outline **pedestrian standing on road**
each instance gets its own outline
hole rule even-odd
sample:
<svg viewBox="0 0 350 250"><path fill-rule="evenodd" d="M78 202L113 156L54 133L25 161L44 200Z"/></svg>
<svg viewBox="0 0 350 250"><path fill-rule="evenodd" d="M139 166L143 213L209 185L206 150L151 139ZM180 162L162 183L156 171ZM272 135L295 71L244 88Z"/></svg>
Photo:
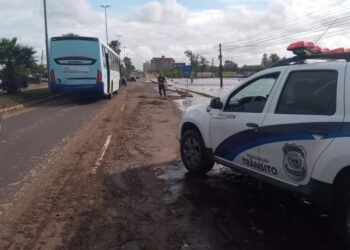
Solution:
<svg viewBox="0 0 350 250"><path fill-rule="evenodd" d="M164 77L162 73L160 73L158 78L158 82L159 90L160 97L162 97L162 93L163 91L164 96L166 96L166 88L165 86L167 85L167 81L165 77Z"/></svg>

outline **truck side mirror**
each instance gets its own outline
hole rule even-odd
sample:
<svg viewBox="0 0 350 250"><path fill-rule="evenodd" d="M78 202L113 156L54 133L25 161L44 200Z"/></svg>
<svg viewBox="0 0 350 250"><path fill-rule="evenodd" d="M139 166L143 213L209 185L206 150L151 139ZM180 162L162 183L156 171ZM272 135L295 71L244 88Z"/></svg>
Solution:
<svg viewBox="0 0 350 250"><path fill-rule="evenodd" d="M213 98L210 102L210 108L215 109L221 109L223 108L223 104L220 98L221 97L215 97L217 98Z"/></svg>

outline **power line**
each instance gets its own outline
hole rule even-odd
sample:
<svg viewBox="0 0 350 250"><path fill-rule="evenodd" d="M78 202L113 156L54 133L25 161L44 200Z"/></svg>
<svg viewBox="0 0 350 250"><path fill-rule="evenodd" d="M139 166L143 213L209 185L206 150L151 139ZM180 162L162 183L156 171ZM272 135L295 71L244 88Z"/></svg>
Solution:
<svg viewBox="0 0 350 250"><path fill-rule="evenodd" d="M286 36L282 37L277 37L267 38L263 40L258 40L255 42L237 45L235 46L227 46L223 49L226 51L231 50L238 50L244 48L242 49L253 47L266 46L270 44L274 44L279 41L285 41L287 42L291 40L291 39L295 39L299 38L305 40L310 40L308 39L314 40L313 38L321 31L323 31L325 27L321 26L323 27L318 27L297 33L290 34ZM350 24L350 16L345 20L344 20L338 25L335 27L339 28L345 25ZM336 31L339 29L335 30Z"/></svg>
<svg viewBox="0 0 350 250"><path fill-rule="evenodd" d="M226 46L226 48L236 48L242 46L252 45L257 44L261 44L261 43L279 39L283 39L287 37L295 36L296 35L300 35L303 33L311 34L309 32L322 31L327 27L331 24L330 23L326 23L310 28L304 27L300 29L294 29L289 32L293 31L293 33L284 34L284 35L279 33L276 31L274 35L272 37L270 36L266 36L262 39L257 39L254 41L249 41L245 43L242 42L239 44L234 45ZM342 18L344 19L339 19L336 21L336 25L333 25L333 27L336 27L348 24L348 21L350 21L350 15L348 16Z"/></svg>
<svg viewBox="0 0 350 250"><path fill-rule="evenodd" d="M237 56L249 54L260 54L262 50L267 53L269 47L274 47L274 52L280 46L284 46L293 39L312 40L318 41L320 37L335 37L340 35L349 33L348 28L340 29L344 26L350 24L350 15L347 14L350 7L345 7L340 10L338 9L323 11L295 19L282 25L274 26L278 28L272 28L273 31L259 35L249 36L244 39L223 43L223 51L228 52L233 51L240 52ZM211 49L198 53L199 56L217 54L217 44L215 49ZM304 19L307 19L301 24L293 26L290 25ZM330 28L337 28L331 32L328 32ZM320 32L322 32L322 36L320 36ZM322 17L318 16L322 14Z"/></svg>
<svg viewBox="0 0 350 250"><path fill-rule="evenodd" d="M284 43L282 44L274 44L274 45L257 48L254 48L250 50L241 51L237 54L234 54L236 58L237 57L243 56L248 54L251 55L262 54L268 52L276 52L276 50L284 48L286 48L286 44ZM336 31L331 32L324 36L325 37L333 37L342 36L345 34L350 34L350 31L347 29L349 28L344 28L344 29ZM342 32L345 31L347 32Z"/></svg>
<svg viewBox="0 0 350 250"><path fill-rule="evenodd" d="M350 7L347 7L340 10L339 9L328 11L322 11L318 14L323 14L323 18L315 17L318 19L309 20L305 23L290 27L289 23L294 23L298 20L305 18L305 16L296 19L283 25L275 26L276 27L285 27L282 29L271 28L275 31L266 33L256 36L257 35L247 37L241 40L237 40L233 42L228 42L222 44L225 45L230 45L225 49L239 46L244 47L248 46L248 42L252 46L277 39L284 39L280 36L290 37L293 31L293 34L302 32L310 34L310 31L316 30L318 31L322 30L322 31L332 23L337 24L338 27L343 21L343 23L349 20L349 15L347 15L340 17L341 14L345 14ZM217 50L217 48L208 52L208 51L199 52L199 54L207 55ZM337 21L335 23L334 19L335 15L337 17ZM250 40L250 38L254 38L254 40ZM268 39L265 37L269 37Z"/></svg>
<svg viewBox="0 0 350 250"><path fill-rule="evenodd" d="M297 31L296 29L306 28L311 25L311 26L317 24L324 22L330 22L334 21L335 16L336 17L340 18L339 15L344 14L346 14L350 7L349 7L339 10L335 11L335 10L326 15L324 15L320 18L321 17L314 17L313 20L309 20L301 24L296 25L298 26L292 26L288 24L293 23L296 21L294 20L283 25L277 26L271 28L272 31L267 33L261 34L259 35L265 37L269 35L274 35L278 32L292 32ZM252 35L243 39L234 41L228 42L223 43L223 45L233 44L242 43L240 42L250 41L251 39L255 40L257 39L257 35Z"/></svg>

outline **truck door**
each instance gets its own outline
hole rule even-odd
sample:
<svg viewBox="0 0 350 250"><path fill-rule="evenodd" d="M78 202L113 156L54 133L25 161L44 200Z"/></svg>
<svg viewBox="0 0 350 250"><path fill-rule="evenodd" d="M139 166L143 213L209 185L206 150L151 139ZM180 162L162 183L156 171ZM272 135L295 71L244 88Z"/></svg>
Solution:
<svg viewBox="0 0 350 250"><path fill-rule="evenodd" d="M271 107L262 125L258 130L260 141L260 158L264 159L269 162L269 165L277 169L277 178L285 183L296 185L304 185L308 183L314 166L317 160L327 147L333 140L333 136L340 128L344 119L344 90L345 64L332 64L335 66L313 66L313 64L305 65L306 64L292 67L286 72L283 82L276 91Z"/></svg>
<svg viewBox="0 0 350 250"><path fill-rule="evenodd" d="M276 82L279 78L281 72L271 72L260 76L248 82L230 94L226 101L222 110L212 110L212 116L210 128L210 137L212 148L214 149L215 157L221 161L226 165L232 164L241 166L253 171L263 172L265 173L271 171L258 166L259 157L258 145L255 145L257 137L257 129L262 123L267 111L267 107L269 104L270 94Z"/></svg>

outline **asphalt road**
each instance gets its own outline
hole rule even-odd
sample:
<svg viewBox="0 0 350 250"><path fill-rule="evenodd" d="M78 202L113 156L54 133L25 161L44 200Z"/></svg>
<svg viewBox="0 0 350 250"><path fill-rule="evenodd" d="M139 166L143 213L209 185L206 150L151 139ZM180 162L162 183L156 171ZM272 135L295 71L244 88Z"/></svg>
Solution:
<svg viewBox="0 0 350 250"><path fill-rule="evenodd" d="M37 107L25 110L17 114L10 114L3 117L0 132L0 204L5 203L14 193L30 176L35 175L35 169L40 166L44 166L50 155L52 156L62 148L70 139L76 133L98 113L103 107L109 103L108 100L77 96L70 96L68 97L63 97L44 103Z"/></svg>

